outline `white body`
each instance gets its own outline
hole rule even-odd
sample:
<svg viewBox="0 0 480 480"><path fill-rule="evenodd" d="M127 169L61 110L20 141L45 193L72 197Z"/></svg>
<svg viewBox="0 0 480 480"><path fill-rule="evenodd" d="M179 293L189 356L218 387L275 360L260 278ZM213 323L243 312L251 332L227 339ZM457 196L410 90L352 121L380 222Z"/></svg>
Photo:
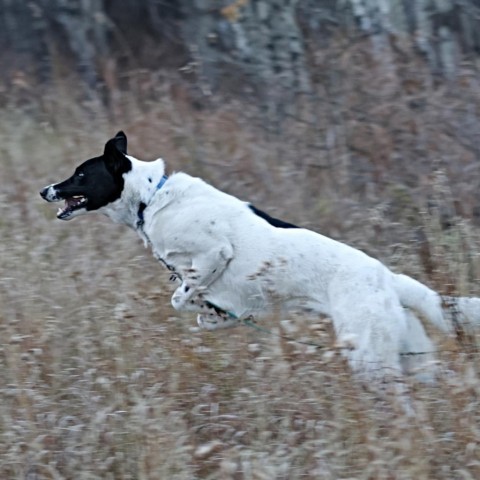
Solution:
<svg viewBox="0 0 480 480"><path fill-rule="evenodd" d="M124 175L125 185L121 198L100 210L116 221L130 225L150 244L154 254L177 272L183 281L171 298L175 309L199 312L198 321L203 328L212 329L231 327L250 315L257 317L279 306L283 309L305 307L330 317L339 340L353 345L353 349L344 349L353 370L373 375L402 372L402 353L431 352L434 348L419 319L425 319L447 333L453 329L442 309L442 299L437 293L409 277L393 273L379 261L354 248L306 229L275 227L251 211L248 204L184 173L172 174L161 189L155 191L155 185L164 173L163 161L142 162L128 155L133 165L132 171ZM464 321L480 323L480 299L461 298L456 304ZM146 203L143 225L138 225L138 202ZM415 364L425 363L429 356L419 355ZM230 313L225 315L216 314L211 305Z"/></svg>

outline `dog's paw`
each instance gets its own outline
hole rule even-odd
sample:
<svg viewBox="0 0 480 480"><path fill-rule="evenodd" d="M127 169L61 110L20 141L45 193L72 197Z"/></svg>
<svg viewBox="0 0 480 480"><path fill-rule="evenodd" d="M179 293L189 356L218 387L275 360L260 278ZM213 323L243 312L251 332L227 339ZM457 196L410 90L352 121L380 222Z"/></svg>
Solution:
<svg viewBox="0 0 480 480"><path fill-rule="evenodd" d="M235 327L240 324L240 320L226 315L219 315L211 313L212 314L199 314L197 317L197 323L200 328L210 331L222 329L226 329Z"/></svg>
<svg viewBox="0 0 480 480"><path fill-rule="evenodd" d="M182 296L177 294L174 294L171 299L171 303L175 310L182 310L182 306L183 308L185 306L185 302Z"/></svg>
<svg viewBox="0 0 480 480"><path fill-rule="evenodd" d="M181 286L176 289L172 297L171 302L173 307L177 310L184 310L186 306L195 293L192 287L187 284L184 281Z"/></svg>

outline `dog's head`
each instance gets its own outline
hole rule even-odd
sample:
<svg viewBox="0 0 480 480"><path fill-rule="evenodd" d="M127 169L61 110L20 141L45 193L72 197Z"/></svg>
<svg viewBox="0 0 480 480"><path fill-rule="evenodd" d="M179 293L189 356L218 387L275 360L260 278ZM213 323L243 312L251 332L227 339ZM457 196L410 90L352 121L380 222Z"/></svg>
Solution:
<svg viewBox="0 0 480 480"><path fill-rule="evenodd" d="M120 198L124 187L124 174L132 170L132 163L127 157L127 139L125 134L121 131L106 143L103 155L88 160L78 166L71 177L62 182L45 187L39 194L48 202L65 201L65 206L57 211L57 219L68 220L91 211L95 211L112 203Z"/></svg>

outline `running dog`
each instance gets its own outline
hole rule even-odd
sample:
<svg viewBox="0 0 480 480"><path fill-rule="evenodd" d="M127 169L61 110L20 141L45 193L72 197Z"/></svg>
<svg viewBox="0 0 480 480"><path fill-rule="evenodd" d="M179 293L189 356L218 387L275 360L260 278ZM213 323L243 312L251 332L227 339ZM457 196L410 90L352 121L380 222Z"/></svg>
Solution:
<svg viewBox="0 0 480 480"><path fill-rule="evenodd" d="M247 318L265 315L277 308L286 309L306 308L330 317L338 340L353 346L343 351L351 367L356 372L377 376L386 373L401 374L406 367L401 355L435 351L420 319L426 320L445 332L453 332L452 319L471 325L480 325L480 298L444 298L423 284L405 275L394 273L379 261L354 248L314 232L271 217L254 206L215 188L202 180L183 173L174 173L167 177L163 159L145 163L127 154L127 137L120 132L106 143L103 154L79 165L72 176L63 182L47 186L39 193L48 202L65 201L57 214L58 219L68 220L90 212L103 213L115 222L127 225L135 230L152 250L155 257L167 266L181 281L170 301L176 310L196 312L198 324L205 329L214 330L239 325ZM419 355L417 364L428 357Z"/></svg>

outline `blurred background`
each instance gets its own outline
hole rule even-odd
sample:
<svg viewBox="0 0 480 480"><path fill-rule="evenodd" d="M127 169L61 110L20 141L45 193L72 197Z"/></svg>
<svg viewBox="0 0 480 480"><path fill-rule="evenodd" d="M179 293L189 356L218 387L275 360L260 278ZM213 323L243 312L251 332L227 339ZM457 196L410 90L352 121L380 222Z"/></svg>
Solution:
<svg viewBox="0 0 480 480"><path fill-rule="evenodd" d="M475 334L461 346L439 338L441 371L447 372L435 386L411 384L418 416L410 419L355 383L335 349L328 320L306 315L272 318L264 324L276 332L323 343L328 353L244 328L214 334L197 331L193 315L179 315L168 303L174 287L133 232L93 215L68 223L55 220L55 208L42 201L37 193L43 186L69 177L77 164L102 152L104 143L120 129L128 133L130 154L143 160L164 157L169 172L184 170L283 219L348 243L382 260L395 271L409 274L445 294L480 295L480 137L480 0L50 0L30 1L0 0L0 237L0 478L38 479L197 479L480 478L480 384Z"/></svg>

